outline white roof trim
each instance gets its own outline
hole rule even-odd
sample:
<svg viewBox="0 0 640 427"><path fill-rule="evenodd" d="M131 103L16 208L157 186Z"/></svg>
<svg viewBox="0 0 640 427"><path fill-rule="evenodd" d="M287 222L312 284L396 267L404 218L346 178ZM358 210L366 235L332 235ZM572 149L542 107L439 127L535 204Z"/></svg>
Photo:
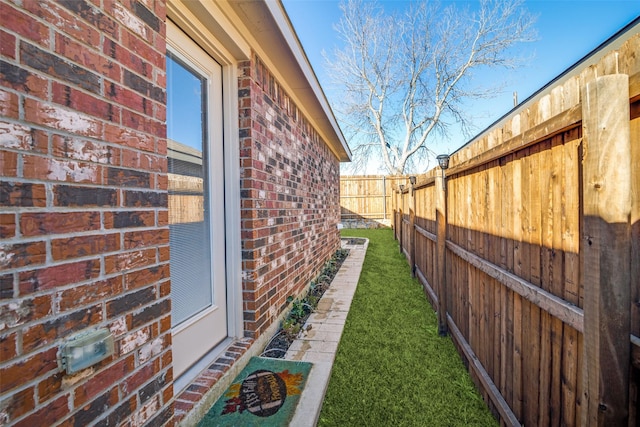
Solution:
<svg viewBox="0 0 640 427"><path fill-rule="evenodd" d="M267 0L266 2L285 38L304 74L311 88L326 114L329 121L334 130L350 161L351 159L351 152L334 115L324 92L321 87L316 75L304 51L286 12L280 0Z"/></svg>
<svg viewBox="0 0 640 427"><path fill-rule="evenodd" d="M311 66L280 0L235 0L228 3L243 23L255 42L259 45L258 51L262 50L267 57L262 59L267 63L270 69L283 79L280 83L294 91L291 96L302 104L297 106L308 116L311 123L341 162L351 161L352 154L325 95Z"/></svg>

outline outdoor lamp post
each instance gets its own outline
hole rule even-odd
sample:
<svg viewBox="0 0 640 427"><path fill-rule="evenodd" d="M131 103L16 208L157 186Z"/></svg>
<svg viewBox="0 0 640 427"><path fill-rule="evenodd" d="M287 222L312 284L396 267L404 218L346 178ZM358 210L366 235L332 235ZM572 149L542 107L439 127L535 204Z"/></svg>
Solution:
<svg viewBox="0 0 640 427"><path fill-rule="evenodd" d="M414 191L414 187L416 183L416 176L410 176L409 179L411 186L411 195L413 198Z"/></svg>
<svg viewBox="0 0 640 427"><path fill-rule="evenodd" d="M436 158L440 167L442 170L443 185L443 189L445 189L445 177L446 179L445 171L448 167L449 165L449 160L450 156L445 154L441 154L443 155L438 155Z"/></svg>
<svg viewBox="0 0 640 427"><path fill-rule="evenodd" d="M441 169L445 170L447 169L449 164L449 160L450 156L445 154L440 154L442 155L438 155L437 158L438 163L441 168Z"/></svg>
<svg viewBox="0 0 640 427"><path fill-rule="evenodd" d="M438 191L436 186L436 277L438 297L438 332L440 336L446 336L448 332L447 318L448 306L447 308L449 298L447 286L447 277L446 273L447 269L446 244L447 234L447 200L446 177L445 171L449 165L449 155L444 154L436 156L439 165L442 170L442 191Z"/></svg>

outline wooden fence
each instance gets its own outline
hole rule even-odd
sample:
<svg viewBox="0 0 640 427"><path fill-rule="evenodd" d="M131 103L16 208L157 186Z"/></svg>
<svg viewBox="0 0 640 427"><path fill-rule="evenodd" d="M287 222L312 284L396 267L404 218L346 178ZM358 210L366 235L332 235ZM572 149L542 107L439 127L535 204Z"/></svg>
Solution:
<svg viewBox="0 0 640 427"><path fill-rule="evenodd" d="M390 226L392 217L392 207L391 203L392 189L397 186L408 182L406 177L400 177L377 175L367 175L363 176L341 176L340 187L341 221L346 227L365 227Z"/></svg>
<svg viewBox="0 0 640 427"><path fill-rule="evenodd" d="M418 177L415 184L393 191L394 234L438 315L440 333L450 333L482 394L503 425L640 426L640 188L640 22L634 26L513 111L452 156L444 179L439 169Z"/></svg>

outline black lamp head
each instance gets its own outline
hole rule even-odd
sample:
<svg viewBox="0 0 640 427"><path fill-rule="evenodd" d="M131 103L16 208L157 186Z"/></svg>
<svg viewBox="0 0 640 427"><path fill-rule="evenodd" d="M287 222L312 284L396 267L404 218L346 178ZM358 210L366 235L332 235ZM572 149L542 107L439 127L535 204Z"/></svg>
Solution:
<svg viewBox="0 0 640 427"><path fill-rule="evenodd" d="M441 169L445 170L448 168L449 164L449 160L450 156L445 154L441 154L443 155L438 155L436 158Z"/></svg>

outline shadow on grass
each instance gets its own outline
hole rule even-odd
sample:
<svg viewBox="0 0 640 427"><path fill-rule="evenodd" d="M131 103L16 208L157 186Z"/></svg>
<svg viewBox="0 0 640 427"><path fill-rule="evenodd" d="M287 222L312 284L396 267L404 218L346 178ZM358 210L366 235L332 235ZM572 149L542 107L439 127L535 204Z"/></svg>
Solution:
<svg viewBox="0 0 640 427"><path fill-rule="evenodd" d="M426 299L419 281L412 278L408 264L399 251L391 229L365 230L342 230L342 236L370 238L370 242L354 299L352 303L336 357L328 389L319 419L318 426L494 426L498 425L475 388L450 338L439 338L436 315Z"/></svg>

